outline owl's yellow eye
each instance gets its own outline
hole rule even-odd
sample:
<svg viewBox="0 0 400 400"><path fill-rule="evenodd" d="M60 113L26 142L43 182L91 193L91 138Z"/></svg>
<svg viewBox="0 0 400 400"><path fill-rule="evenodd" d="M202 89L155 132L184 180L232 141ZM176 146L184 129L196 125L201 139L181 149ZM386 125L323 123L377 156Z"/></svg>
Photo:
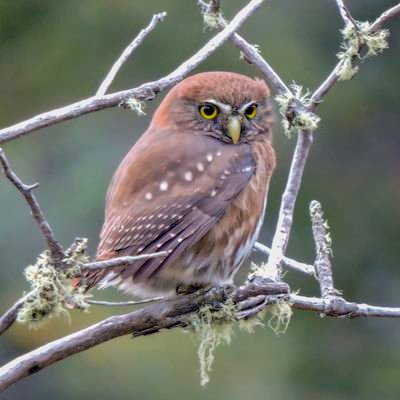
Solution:
<svg viewBox="0 0 400 400"><path fill-rule="evenodd" d="M245 114L248 119L252 119L256 117L257 113L257 106L256 104L252 104L248 106L245 111Z"/></svg>
<svg viewBox="0 0 400 400"><path fill-rule="evenodd" d="M199 107L199 112L202 117L207 120L211 120L216 118L219 113L219 111L218 107L212 104L205 104Z"/></svg>

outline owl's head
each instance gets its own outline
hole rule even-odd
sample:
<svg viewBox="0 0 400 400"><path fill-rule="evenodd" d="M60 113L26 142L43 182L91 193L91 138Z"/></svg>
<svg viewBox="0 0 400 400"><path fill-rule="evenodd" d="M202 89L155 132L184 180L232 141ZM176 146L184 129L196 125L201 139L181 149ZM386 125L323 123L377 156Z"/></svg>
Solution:
<svg viewBox="0 0 400 400"><path fill-rule="evenodd" d="M250 78L240 74L228 72L207 72L191 76L182 81L171 90L160 105L153 118L152 125L160 129L167 128L176 130L185 134L207 134L227 143L235 144L249 141L261 134L269 134L272 119L271 106L268 100L270 94L267 86L264 81Z"/></svg>

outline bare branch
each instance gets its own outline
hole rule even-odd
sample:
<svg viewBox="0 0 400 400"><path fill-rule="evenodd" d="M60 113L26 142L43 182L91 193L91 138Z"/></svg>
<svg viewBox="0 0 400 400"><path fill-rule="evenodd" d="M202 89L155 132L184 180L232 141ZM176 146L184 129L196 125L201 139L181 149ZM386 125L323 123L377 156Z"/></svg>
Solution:
<svg viewBox="0 0 400 400"><path fill-rule="evenodd" d="M322 208L320 203L314 200L310 204L310 213L312 224L312 228L316 249L316 253L315 268L320 286L321 294L322 298L327 298L330 296L334 296L338 294L334 287L331 260L330 258L332 253L331 244L331 239L327 230L328 226L326 221L324 221Z"/></svg>
<svg viewBox="0 0 400 400"><path fill-rule="evenodd" d="M343 0L336 0L337 5L340 13L345 25L349 23L352 23L357 29L357 25L356 22L352 16L351 15L348 9L345 5Z"/></svg>
<svg viewBox="0 0 400 400"><path fill-rule="evenodd" d="M248 62L255 65L266 78L269 83L270 83L277 93L291 93L290 89L262 56L256 46L249 43L242 37L239 34L235 33L230 37L230 40L244 55ZM197 2L203 12L207 12L209 7L203 0L198 0ZM226 27L227 23L224 19L220 18L220 23L222 28Z"/></svg>
<svg viewBox="0 0 400 400"><path fill-rule="evenodd" d="M140 31L140 32L130 44L126 48L118 59L113 65L111 69L97 91L95 96L103 96L106 92L113 81L115 77L119 70L122 66L128 59L133 52L141 45L147 35L156 27L159 22L163 21L167 14L166 12L162 12L153 16L148 26Z"/></svg>
<svg viewBox="0 0 400 400"><path fill-rule="evenodd" d="M289 258L287 257L283 257L283 265L291 269L301 272L305 274L310 275L315 277L315 270L313 265L306 264ZM271 249L266 246L265 245L258 242L256 242L254 246L254 249L265 255L269 256L271 253Z"/></svg>
<svg viewBox="0 0 400 400"><path fill-rule="evenodd" d="M386 11L379 16L371 26L371 31L373 32L379 29L386 23L391 19L400 16L400 3Z"/></svg>
<svg viewBox="0 0 400 400"><path fill-rule="evenodd" d="M219 47L243 24L245 20L251 16L258 7L262 4L263 0L252 0L248 5L244 7L222 31L217 34L205 45L196 53L172 72L166 76L156 81L143 84L139 87L110 94L98 97L95 96L55 110L49 111L17 124L0 130L0 144L19 138L33 131L84 115L93 112L112 107L115 107L133 98L140 101L151 100L160 92L171 87L180 81Z"/></svg>
<svg viewBox="0 0 400 400"><path fill-rule="evenodd" d="M323 316L351 318L362 317L394 318L400 318L400 307L383 307L364 304L360 304L346 301L340 297L330 297L326 299L318 298L311 298L292 294L290 298L293 308L301 310L318 312Z"/></svg>
<svg viewBox="0 0 400 400"><path fill-rule="evenodd" d="M132 306L145 304L154 302L162 300L167 300L162 297L158 297L154 298L136 301L127 301L115 302L105 301L91 300L87 300L87 303L94 305L105 306L109 307L122 306Z"/></svg>
<svg viewBox="0 0 400 400"><path fill-rule="evenodd" d="M300 131L297 138L297 142L286 186L283 194L280 208L278 221L271 247L271 254L266 268L269 275L275 279L280 277L283 259L288 243L293 220L293 216L296 199L300 188L306 162L313 140L313 136L311 131Z"/></svg>
<svg viewBox="0 0 400 400"><path fill-rule="evenodd" d="M0 147L0 163L1 163L6 177L17 189L23 196L31 209L31 213L38 225L47 243L50 252L53 259L56 263L60 263L64 256L63 249L56 239L54 234L50 226L46 220L38 202L32 192L39 184L29 185L29 186L23 183L19 177L13 172L3 150Z"/></svg>
<svg viewBox="0 0 400 400"><path fill-rule="evenodd" d="M129 256L119 257L103 261L99 261L86 263L81 266L81 270L88 270L93 269L91 270L105 269L123 266L127 266L133 263L138 260L149 259L168 255L168 251L162 251L160 252L152 253L133 256Z"/></svg>

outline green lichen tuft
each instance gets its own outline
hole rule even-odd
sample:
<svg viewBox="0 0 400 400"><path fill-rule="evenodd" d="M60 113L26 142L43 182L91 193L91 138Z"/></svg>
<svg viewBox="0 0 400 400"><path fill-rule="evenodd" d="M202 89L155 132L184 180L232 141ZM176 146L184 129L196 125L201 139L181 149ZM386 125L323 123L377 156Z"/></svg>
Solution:
<svg viewBox="0 0 400 400"><path fill-rule="evenodd" d="M124 104L124 106L137 113L138 116L142 116L146 115L145 111L146 103L138 100L136 98L132 97L131 96Z"/></svg>
<svg viewBox="0 0 400 400"><path fill-rule="evenodd" d="M255 333L256 328L264 328L265 326L264 322L263 321L265 318L267 311L268 310L264 309L254 316L254 317L246 319L241 319L238 324L239 329L249 334L251 334Z"/></svg>
<svg viewBox="0 0 400 400"><path fill-rule="evenodd" d="M294 83L290 86L291 90L290 92L282 93L275 97L275 99L279 106L279 112L282 117L282 124L286 135L290 138L293 132L296 128L309 130L313 131L317 128L321 118L312 112L306 110L304 109L310 105L310 93L308 90L303 94L303 87ZM292 107L299 105L303 106L303 110L298 111L299 107L296 110Z"/></svg>
<svg viewBox="0 0 400 400"><path fill-rule="evenodd" d="M341 32L343 37L343 41L341 47L344 50L336 55L341 61L337 74L339 80L349 80L357 73L359 68L353 64L358 59L363 59L380 54L384 49L388 48L388 42L389 30L384 29L371 32L371 26L369 22L361 22L355 21L354 22L349 21ZM362 57L359 55L361 48L365 45L367 48L367 53Z"/></svg>
<svg viewBox="0 0 400 400"><path fill-rule="evenodd" d="M275 304L268 308L268 311L272 314L268 322L268 325L275 333L278 336L286 332L290 322L293 313L290 302L286 300L280 300Z"/></svg>
<svg viewBox="0 0 400 400"><path fill-rule="evenodd" d="M190 329L195 333L199 342L198 353L200 368L201 385L204 386L210 381L209 372L211 372L213 363L215 358L214 353L217 347L222 344L230 344L234 333L233 329L235 318L236 308L232 301L228 301L220 306L216 311L213 307L207 305L201 308L194 316L191 321Z"/></svg>
<svg viewBox="0 0 400 400"><path fill-rule="evenodd" d="M45 321L61 314L65 315L68 319L69 315L67 308L78 308L85 311L88 307L86 300L89 296L83 293L81 289L75 290L72 286L71 280L79 274L81 264L87 261L87 257L85 254L87 243L87 239L77 239L72 247L66 251L66 258L63 263L63 267L56 267L48 251L43 252L38 258L35 264L28 266L25 270L25 276L32 289L32 293L26 300L17 317L17 321L21 323L28 323L31 328L39 328Z"/></svg>

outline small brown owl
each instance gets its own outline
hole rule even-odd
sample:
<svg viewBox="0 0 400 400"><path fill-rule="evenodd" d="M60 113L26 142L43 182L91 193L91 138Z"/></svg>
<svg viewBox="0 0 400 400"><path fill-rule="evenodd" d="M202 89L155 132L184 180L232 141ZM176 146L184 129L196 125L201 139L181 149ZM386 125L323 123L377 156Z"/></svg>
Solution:
<svg viewBox="0 0 400 400"><path fill-rule="evenodd" d="M156 111L148 129L125 157L114 175L107 193L104 224L101 232L97 258L103 260L119 256L136 255L166 250L167 255L152 259L138 261L129 266L106 270L92 271L85 276L84 283L88 289L99 283L100 287L115 286L127 292L141 296L174 294L178 288L201 287L231 283L236 272L250 252L257 238L263 221L269 182L275 166L275 154L271 144L272 115L268 88L263 81L228 72L206 72L189 77L174 87L165 98Z"/></svg>

